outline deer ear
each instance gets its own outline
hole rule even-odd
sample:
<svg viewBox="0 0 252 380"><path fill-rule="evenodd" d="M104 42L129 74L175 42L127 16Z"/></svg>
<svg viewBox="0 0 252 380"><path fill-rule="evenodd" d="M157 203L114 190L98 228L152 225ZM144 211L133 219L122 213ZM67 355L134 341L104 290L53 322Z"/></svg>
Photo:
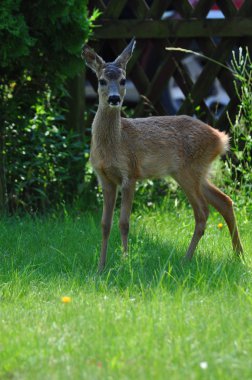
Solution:
<svg viewBox="0 0 252 380"><path fill-rule="evenodd" d="M116 59L114 62L114 64L124 69L126 69L126 66L128 62L132 55L135 45L135 38L133 38L126 48L123 51Z"/></svg>
<svg viewBox="0 0 252 380"><path fill-rule="evenodd" d="M93 70L96 74L100 71L101 67L105 64L104 60L91 48L87 45L84 45L82 51L81 56L85 61L87 66Z"/></svg>

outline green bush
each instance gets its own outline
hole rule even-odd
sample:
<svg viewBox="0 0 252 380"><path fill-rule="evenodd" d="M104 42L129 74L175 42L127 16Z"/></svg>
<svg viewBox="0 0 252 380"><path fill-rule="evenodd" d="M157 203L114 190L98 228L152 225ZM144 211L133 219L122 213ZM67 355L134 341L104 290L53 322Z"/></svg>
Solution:
<svg viewBox="0 0 252 380"><path fill-rule="evenodd" d="M1 2L0 17L0 102L1 106L0 119L0 148L0 204L0 210L7 202L7 209L14 211L21 208L27 211L44 210L50 206L56 206L65 201L72 201L83 186L85 162L83 137L69 127L66 121L69 94L67 88L69 79L83 71L83 63L80 57L81 47L90 34L93 20L97 17L98 11L88 18L87 1L79 0L52 0L29 2L22 0L5 0ZM7 188L7 196L3 196Z"/></svg>
<svg viewBox="0 0 252 380"><path fill-rule="evenodd" d="M252 191L252 172L251 168L252 164L252 86L252 62L248 50L240 48L238 57L233 56L232 66L236 77L236 90L240 103L238 112L234 124L230 120L231 147L230 149L231 153L226 163L226 167L228 174L226 181L235 197L236 202L240 205L246 205L246 207L252 209L252 201L251 197Z"/></svg>
<svg viewBox="0 0 252 380"><path fill-rule="evenodd" d="M25 123L17 129L16 124L6 125L5 137L6 141L5 148L6 159L8 166L6 170L8 179L7 184L7 189L9 200L9 209L13 212L21 208L27 211L32 212L39 210L45 211L49 207L54 207L64 202L71 202L78 191L78 187L83 181L83 173L85 165L84 148L84 143L74 131L67 131L64 127L64 116L60 113L61 109L57 110L55 105L51 106L49 99L46 103L44 98L38 99L34 108L34 117L30 119L24 117Z"/></svg>
<svg viewBox="0 0 252 380"><path fill-rule="evenodd" d="M87 1L79 0L39 0L33 3L23 0L3 0L1 3L0 20L0 34L1 48L0 52L1 72L2 79L11 80L15 80L17 86L22 83L22 73L28 72L35 87L40 88L47 84L59 86L59 82L78 73L82 67L82 63L80 59L80 52L81 46L88 36L90 27L92 20L88 18L87 9Z"/></svg>

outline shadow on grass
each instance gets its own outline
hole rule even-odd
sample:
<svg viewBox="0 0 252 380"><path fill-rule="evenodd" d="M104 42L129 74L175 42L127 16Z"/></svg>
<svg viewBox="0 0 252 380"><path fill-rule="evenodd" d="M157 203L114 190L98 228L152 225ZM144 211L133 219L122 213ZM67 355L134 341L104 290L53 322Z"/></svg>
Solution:
<svg viewBox="0 0 252 380"><path fill-rule="evenodd" d="M148 241L142 244L141 249L137 249L132 248L128 257L124 259L118 255L116 255L110 259L104 272L101 277L96 279L98 285L105 282L108 287L116 287L122 290L129 288L135 291L144 292L147 290L154 291L161 288L170 292L174 292L182 288L189 290L195 290L199 289L208 291L223 288L236 288L251 283L251 271L247 264L232 252L230 256L225 255L217 257L215 253L210 251L203 253L196 251L191 263L184 260L185 247L175 247L168 243L160 243L147 238Z"/></svg>
<svg viewBox="0 0 252 380"><path fill-rule="evenodd" d="M91 217L84 220L47 221L47 225L42 221L36 221L30 220L21 224L6 225L6 231L2 236L0 251L0 285L20 277L28 282L43 282L50 281L56 278L62 281L73 281L81 287L92 283L98 291L107 291L111 290L138 293L153 292L158 289L164 289L169 292L174 292L178 289L185 288L189 290L201 289L212 290L227 287L235 288L239 285L245 286L251 282L251 271L248 265L235 257L234 254L227 256L226 252L217 254L209 249L207 252L202 253L200 248L190 263L184 263L183 256L187 247L172 244L168 241L159 241L158 237L145 232L138 235L132 231L129 255L126 259L122 259L118 230L114 228L110 241L110 245L106 269L101 275L97 274L97 268L100 244L99 219Z"/></svg>

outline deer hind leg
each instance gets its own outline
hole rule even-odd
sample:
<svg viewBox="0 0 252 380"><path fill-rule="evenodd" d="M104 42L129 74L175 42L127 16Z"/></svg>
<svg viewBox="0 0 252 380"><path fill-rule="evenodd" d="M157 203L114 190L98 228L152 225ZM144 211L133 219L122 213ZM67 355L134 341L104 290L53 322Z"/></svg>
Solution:
<svg viewBox="0 0 252 380"><path fill-rule="evenodd" d="M117 193L117 189L116 185L106 181L105 183L103 180L102 184L103 196L103 206L102 223L101 221L102 227L102 243L100 259L99 266L99 271L101 271L105 268L106 259L108 244L112 222L114 209L116 198Z"/></svg>
<svg viewBox="0 0 252 380"><path fill-rule="evenodd" d="M199 241L204 234L209 213L208 205L206 200L201 190L200 182L197 176L190 176L187 174L180 178L175 178L178 182L184 191L192 207L194 212L195 222L195 226L193 236L185 256L186 259L191 260Z"/></svg>
<svg viewBox="0 0 252 380"><path fill-rule="evenodd" d="M231 199L216 187L212 184L207 181L203 185L203 192L206 199L208 203L212 205L224 218L228 226L232 241L233 248L235 252L239 255L239 254L243 253L243 250L239 235L239 233L237 225L233 208L233 204Z"/></svg>
<svg viewBox="0 0 252 380"><path fill-rule="evenodd" d="M128 253L127 252L128 244L129 222L134 196L135 186L135 181L131 180L124 185L122 187L122 193L121 210L120 215L119 226L121 234L121 237L124 254Z"/></svg>

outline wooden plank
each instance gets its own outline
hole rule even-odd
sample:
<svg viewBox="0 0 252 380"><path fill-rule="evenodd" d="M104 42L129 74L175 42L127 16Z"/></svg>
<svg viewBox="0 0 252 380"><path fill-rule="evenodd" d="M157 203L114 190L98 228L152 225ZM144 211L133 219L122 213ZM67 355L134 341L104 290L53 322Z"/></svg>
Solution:
<svg viewBox="0 0 252 380"><path fill-rule="evenodd" d="M200 18L204 18L206 17L214 2L214 0L202 0L198 2L195 7L192 14L192 17Z"/></svg>
<svg viewBox="0 0 252 380"><path fill-rule="evenodd" d="M176 70L173 76L177 84L178 85L185 96L186 97L190 94L194 84L192 80L181 62L177 61L179 62L176 62Z"/></svg>
<svg viewBox="0 0 252 380"><path fill-rule="evenodd" d="M237 15L237 10L232 1L230 0L217 0L217 4L224 15L226 17L235 17L233 16Z"/></svg>
<svg viewBox="0 0 252 380"><path fill-rule="evenodd" d="M160 19L164 12L168 9L172 2L172 0L154 0L150 8L149 17L150 18L156 19Z"/></svg>
<svg viewBox="0 0 252 380"><path fill-rule="evenodd" d="M164 43L161 47L164 51L164 57L158 65L154 76L151 82L151 84L148 90L148 94L155 105L159 100L161 96L163 91L167 85L167 83L170 78L177 69L176 61L181 59L182 54L177 52L168 52L163 49L167 44ZM184 39L177 42L182 48L188 47L188 40Z"/></svg>
<svg viewBox="0 0 252 380"><path fill-rule="evenodd" d="M239 98L238 100L237 96L234 96L230 101L223 111L221 116L220 117L217 121L215 125L216 128L220 130L229 131L230 127L229 118L228 120L227 111L231 121L235 121L238 106L240 103Z"/></svg>
<svg viewBox="0 0 252 380"><path fill-rule="evenodd" d="M103 26L95 28L95 37L99 39L132 38L133 35L137 38L170 38L179 37L191 38L217 36L222 37L237 37L252 36L252 17L248 18L217 19L193 20L114 20L112 24L111 20L100 19L99 24Z"/></svg>
<svg viewBox="0 0 252 380"><path fill-rule="evenodd" d="M128 0L127 3L127 4L130 8L136 17L136 18L140 19L144 19L148 14L150 9L149 8L145 1L146 0ZM118 1L120 2L122 0Z"/></svg>
<svg viewBox="0 0 252 380"><path fill-rule="evenodd" d="M233 85L233 78L231 73L211 63L207 63L196 83L192 83L191 79L186 72L180 75L183 70L181 64L182 54L178 53L177 57L179 70L172 60L177 53L163 52L165 40L169 46L169 40L176 41L174 46L181 46L179 39L183 37L187 44L196 39L203 53L219 61L225 62L233 48L238 44L242 46L247 45L251 46L252 26L252 0L246 0L238 12L230 0L200 0L193 9L187 0L154 0L149 8L145 0L114 1L90 0L89 5L100 9L104 12L97 22L98 27L94 31L94 37L98 42L98 47L104 44L114 51L115 55L126 46L128 39L135 35L138 40L136 50L128 66L128 75L135 85L140 94L144 94L150 103L150 107L144 105L145 101L142 99L135 110L137 116L144 116L153 106L153 113L165 114L161 101L161 96L169 78L172 74L179 86L186 95L186 99L179 112L193 114L195 105L200 105L208 121L215 121L204 100L208 90L215 78L219 79L223 87L227 92L231 100L227 107L232 118L235 116L238 102ZM154 44L153 54L154 58L153 76L146 68L141 67L139 59L145 49L146 44L150 45L149 40ZM216 20L204 19L214 3L218 4L226 18ZM172 4L184 19L177 20L173 19L159 20L164 12ZM129 20L117 20L126 4L132 10L137 19ZM217 128L226 129L229 124L225 112L216 123ZM214 36L231 38L222 41L220 45L216 47L212 39ZM93 85L96 78L92 78Z"/></svg>
<svg viewBox="0 0 252 380"><path fill-rule="evenodd" d="M154 77L148 89L147 95L151 100L154 104L158 102L161 96L164 89L167 85L167 83L176 68L174 64L173 63L171 55L168 55L167 58L162 61L158 67Z"/></svg>
<svg viewBox="0 0 252 380"><path fill-rule="evenodd" d="M178 66L173 76L176 82L182 91L186 98L185 101L186 103L190 98L191 100L191 94L194 84L189 75L187 71L181 62L178 62L177 65ZM184 113L192 115L195 114L195 108L196 106L200 106L201 110L205 115L205 119L208 123L213 124L214 118L211 112L208 108L203 98L198 101L198 104L194 104L194 107L189 106L189 107L184 108Z"/></svg>
<svg viewBox="0 0 252 380"><path fill-rule="evenodd" d="M230 98L231 98L235 95L234 78L232 74L228 71L224 69L221 69L217 76L217 80L218 78L223 88L226 92L229 97Z"/></svg>
<svg viewBox="0 0 252 380"><path fill-rule="evenodd" d="M115 0L110 0L105 11L102 16L104 18L110 18L115 19L119 17L124 7L127 2L127 0L119 0L121 1Z"/></svg>
<svg viewBox="0 0 252 380"><path fill-rule="evenodd" d="M221 68L217 76L222 86L225 90L230 98L234 95L234 83L233 85L234 78L231 72L227 69ZM216 45L213 41L212 39L206 38L199 38L198 37L197 42L202 53L208 57L210 57L214 55L217 46Z"/></svg>
<svg viewBox="0 0 252 380"><path fill-rule="evenodd" d="M163 41L161 39L157 50L161 50L159 54L153 53L156 54L157 59L155 73L148 87L146 92L144 94L146 98L153 103L154 107L158 110L160 114L167 114L163 107L161 100L163 92L167 86L168 81L173 74L176 69L176 65L174 62L174 57L180 57L183 55L179 52L167 52L163 49L167 44ZM135 111L135 116L144 116L144 105L142 101L137 107ZM188 47L189 40L185 39L178 42L179 46Z"/></svg>
<svg viewBox="0 0 252 380"><path fill-rule="evenodd" d="M79 136L83 136L85 133L85 125L83 117L84 112L85 108L85 68L81 73L75 76L67 81L67 90L69 95L67 98L68 111L66 115L66 126L69 130L73 130L79 134Z"/></svg>
<svg viewBox="0 0 252 380"><path fill-rule="evenodd" d="M143 69L140 65L139 63L136 63L133 70L131 72L130 76L137 88L140 94L146 93L149 85L149 80L145 73Z"/></svg>
<svg viewBox="0 0 252 380"><path fill-rule="evenodd" d="M95 9L98 9L102 11L103 13L106 9L106 6L103 1L104 0L90 0L88 4L88 9L92 11Z"/></svg>
<svg viewBox="0 0 252 380"><path fill-rule="evenodd" d="M211 62L208 62L203 69L199 77L193 87L191 93L191 97L196 105L199 103L200 99L204 98L207 94L208 89L212 85L213 81L217 75L220 70L220 66L217 65ZM235 43L235 41L229 39L221 42L216 49L213 59L219 60L219 62L225 62L225 61L229 55L230 51ZM191 103L191 99L188 98L183 104L178 113L185 113L188 108L193 108L193 105Z"/></svg>
<svg viewBox="0 0 252 380"><path fill-rule="evenodd" d="M173 5L175 10L183 17L186 18L190 18L191 15L193 11L193 9L188 0L178 0L180 1L175 1L171 4Z"/></svg>
<svg viewBox="0 0 252 380"><path fill-rule="evenodd" d="M0 210L1 216L7 213L8 211L8 203L7 188L5 170L6 170L5 155L3 154L4 150L4 137L2 132L1 130L0 137Z"/></svg>
<svg viewBox="0 0 252 380"><path fill-rule="evenodd" d="M252 1L250 0L245 0L238 13L238 14L240 17L243 16L245 17L249 15L251 16L252 14Z"/></svg>

